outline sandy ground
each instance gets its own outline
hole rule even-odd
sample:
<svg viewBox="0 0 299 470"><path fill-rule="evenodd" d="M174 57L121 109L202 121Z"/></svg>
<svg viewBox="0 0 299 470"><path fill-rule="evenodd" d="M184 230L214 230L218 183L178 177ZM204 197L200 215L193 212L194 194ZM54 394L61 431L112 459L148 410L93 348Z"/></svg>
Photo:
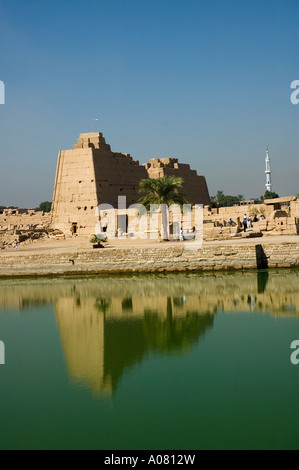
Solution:
<svg viewBox="0 0 299 470"><path fill-rule="evenodd" d="M13 248L9 248L0 251L0 256L20 256L28 254L40 254L48 252L54 253L73 252L84 250L93 250L92 244L89 241L89 237L73 237L75 238L61 239L48 239L35 241L29 244L20 244L18 249ZM149 248L166 249L175 246L179 247L193 242L182 242L178 241L174 242L160 242L156 240L124 239L116 239L114 240L110 240L105 249L121 249L144 248ZM299 236L266 236L259 238L235 239L222 241L204 242L203 246L222 245L255 244L282 243L299 243Z"/></svg>

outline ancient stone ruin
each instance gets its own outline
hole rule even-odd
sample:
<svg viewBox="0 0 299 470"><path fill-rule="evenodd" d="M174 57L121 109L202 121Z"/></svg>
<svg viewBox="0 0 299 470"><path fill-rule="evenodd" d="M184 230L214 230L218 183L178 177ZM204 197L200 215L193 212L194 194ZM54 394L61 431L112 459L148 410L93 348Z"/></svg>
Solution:
<svg viewBox="0 0 299 470"><path fill-rule="evenodd" d="M299 202L296 197L287 197L270 200L257 204L253 201L244 201L232 207L216 207L211 204L205 177L200 175L187 164L179 163L178 158L154 158L142 165L128 154L113 152L101 133L83 133L71 150L59 151L51 214L40 212L34 210L0 206L0 248L12 246L14 241L29 242L42 238L63 238L81 235L87 236L104 231L110 237L131 236L129 229L136 220L136 209L131 207L140 199L139 186L140 180L148 178L158 178L171 175L184 178L184 185L182 192L192 205L203 204L203 237L205 241L226 240L237 238L251 238L276 235L299 235ZM178 217L173 211L169 216L170 235L175 239L175 235L182 227L186 235L186 227L196 233L194 207L191 212L191 222L181 217L180 208ZM148 219L143 222L142 229L146 237L155 238L152 232L156 232L156 239L161 238L161 213L157 220L157 230L153 230ZM244 215L251 217L251 224L245 232L242 225ZM118 206L121 199L122 207Z"/></svg>
<svg viewBox="0 0 299 470"><path fill-rule="evenodd" d="M296 197L292 196L274 199L266 200L261 204L257 204L249 201L245 204L241 203L233 207L218 207L206 206L204 209L204 238L206 241L219 240L227 240L233 238L252 238L266 236L289 235L299 235L299 202ZM242 223L244 216L251 217L251 225L245 232ZM231 218L232 224L228 223Z"/></svg>
<svg viewBox="0 0 299 470"><path fill-rule="evenodd" d="M33 209L23 209L15 207L10 207L0 206L0 249L12 246L16 239L18 243L22 242L36 240L44 237L48 237L48 232L53 230L50 229L51 214L40 211L37 211Z"/></svg>
<svg viewBox="0 0 299 470"><path fill-rule="evenodd" d="M150 177L154 178L171 175L183 177L185 183L183 190L191 204L210 204L210 197L204 176L198 176L195 170L191 170L189 165L180 164L176 158L151 159L149 164L141 165L128 154L113 152L101 133L88 133L80 135L78 142L73 149L59 152L52 210L52 227L60 230L68 236L72 234L89 235L94 232L99 216L96 208L101 204L106 204L115 209L118 207L118 199L121 195L126 197L125 209L139 201L140 195L138 190L140 180Z"/></svg>

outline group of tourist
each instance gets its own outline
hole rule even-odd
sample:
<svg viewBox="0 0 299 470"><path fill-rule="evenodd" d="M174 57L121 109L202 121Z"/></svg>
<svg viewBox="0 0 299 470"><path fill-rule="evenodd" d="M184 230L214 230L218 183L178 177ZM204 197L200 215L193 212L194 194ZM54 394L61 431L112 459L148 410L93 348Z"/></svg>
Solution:
<svg viewBox="0 0 299 470"><path fill-rule="evenodd" d="M258 218L256 214L253 219L252 219L250 215L248 217L245 213L244 215L242 225L244 229L244 233L245 231L246 233L247 229L252 228L252 224L253 222L257 222L261 220L264 220L264 216L262 215ZM231 227L233 224L233 222L231 218L230 218L228 222L228 223Z"/></svg>
<svg viewBox="0 0 299 470"><path fill-rule="evenodd" d="M243 224L244 232L246 232L247 228L252 228L252 221L250 216L248 216L247 218L246 213L243 218Z"/></svg>

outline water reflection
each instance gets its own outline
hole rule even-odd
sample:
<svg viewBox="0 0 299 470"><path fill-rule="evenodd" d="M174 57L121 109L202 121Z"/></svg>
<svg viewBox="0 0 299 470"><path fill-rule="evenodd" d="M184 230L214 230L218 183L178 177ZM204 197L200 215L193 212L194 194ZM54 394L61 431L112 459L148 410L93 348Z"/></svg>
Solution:
<svg viewBox="0 0 299 470"><path fill-rule="evenodd" d="M116 390L120 380L127 368L138 365L148 353L165 354L180 354L185 352L200 340L213 327L215 314L220 311L244 311L267 312L273 315L297 315L299 303L298 272L274 272L270 274L266 272L219 275L189 275L167 276L107 277L45 280L24 280L4 281L0 282L0 308L9 307L19 311L40 305L53 304L57 323L69 375L72 381L83 383L94 393L103 396L109 396Z"/></svg>
<svg viewBox="0 0 299 470"><path fill-rule="evenodd" d="M97 281L93 287L85 285L74 285L72 295L57 298L54 303L56 317L70 376L74 381L84 381L94 392L109 395L114 391L125 369L141 362L144 356L151 351L162 353L182 352L190 348L208 328L212 327L214 317L208 313L198 315L199 298L167 297L163 295L142 296L134 291L134 283L130 285L132 292L127 285L124 293L115 291L112 295L105 287L106 283L102 284ZM85 290L88 286L88 296Z"/></svg>
<svg viewBox="0 0 299 470"><path fill-rule="evenodd" d="M257 273L257 278L258 294L262 294L265 292L266 288L269 278L269 272L267 271L261 271Z"/></svg>

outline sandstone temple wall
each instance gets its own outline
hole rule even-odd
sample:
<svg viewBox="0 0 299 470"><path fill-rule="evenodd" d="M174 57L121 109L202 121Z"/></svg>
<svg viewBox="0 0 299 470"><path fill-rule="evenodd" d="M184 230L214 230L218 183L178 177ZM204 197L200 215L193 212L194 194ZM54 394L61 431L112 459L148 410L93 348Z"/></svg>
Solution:
<svg viewBox="0 0 299 470"><path fill-rule="evenodd" d="M261 236L282 235L299 235L299 202L296 197L286 197L271 200L267 200L262 204L253 204L255 203L242 204L238 206L213 208L209 206L204 207L204 239L208 241L218 239L228 239L232 236L238 236L243 231L242 222L244 215L251 216L252 222L255 214L257 217L258 221L252 223L252 227L247 231L247 235L254 235L259 233ZM230 228L228 222L231 217L234 225Z"/></svg>
<svg viewBox="0 0 299 470"><path fill-rule="evenodd" d="M33 210L21 210L17 208L13 209L4 209L0 211L0 231L23 230L28 230L38 228L48 228L50 224L51 220L51 214Z"/></svg>
<svg viewBox="0 0 299 470"><path fill-rule="evenodd" d="M126 197L126 207L138 202L141 196L138 189L140 180L150 177L155 177L173 175L183 177L185 181L185 191L187 199L194 204L208 204L210 200L207 185L204 177L197 175L196 171L190 169L189 165L179 164L177 159L152 159L148 165L141 165L128 154L113 152L101 133L88 133L80 135L77 143L72 150L67 150L59 152L52 208L52 228L61 230L67 235L75 234L88 235L95 232L96 225L99 221L97 206L101 204L108 204L114 208L118 208L118 199L121 195Z"/></svg>
<svg viewBox="0 0 299 470"><path fill-rule="evenodd" d="M93 232L98 221L97 212L97 205L107 203L117 208L118 195L126 195L128 204L132 203L136 197L136 192L139 180L146 177L146 170L134 161L130 155L112 152L101 134L89 133L91 134L81 134L73 150L68 150L59 152L52 211L52 227L61 230L70 236L72 227L75 227L75 233L82 235L88 235Z"/></svg>
<svg viewBox="0 0 299 470"><path fill-rule="evenodd" d="M184 180L183 193L185 193L188 200L191 204L201 204L206 205L210 204L210 198L207 185L206 180L203 176L199 176L195 170L191 170L189 164L182 164L178 162L178 159L174 158L163 158L157 159L151 159L149 163L144 165L150 178L157 178L165 176L171 176L182 177Z"/></svg>

